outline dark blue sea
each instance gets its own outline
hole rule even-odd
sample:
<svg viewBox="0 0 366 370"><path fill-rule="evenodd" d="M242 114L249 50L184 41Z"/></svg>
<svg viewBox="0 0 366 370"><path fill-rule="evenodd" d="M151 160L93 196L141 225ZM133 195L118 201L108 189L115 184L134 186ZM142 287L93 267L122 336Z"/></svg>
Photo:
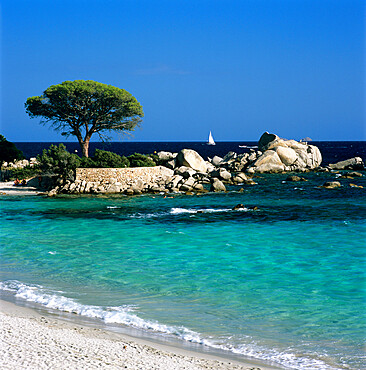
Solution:
<svg viewBox="0 0 366 370"><path fill-rule="evenodd" d="M286 182L286 174L261 175L255 178L256 186L230 186L227 193L210 193L194 196L177 194L167 197L158 194L129 197L122 195L64 195L52 198L33 196L0 196L0 292L2 297L58 315L68 315L95 322L108 329L147 337L204 351L217 351L241 359L253 359L286 369L365 369L366 297L365 261L366 257L366 176L342 179L337 172L309 172L301 175L308 181L294 183ZM161 150L174 151L189 147L196 150L203 156L223 155L230 151L242 152L249 149L238 145L256 146L256 143L219 143L214 147L196 143L130 143L92 144L92 151L97 147L127 155L135 152L150 153ZM322 152L325 164L357 156L365 157L366 142L314 142ZM36 155L50 143L16 143L27 157ZM342 186L336 189L325 189L320 186L330 180L340 181ZM241 212L231 209L239 202L246 206ZM77 144L66 143L70 151L78 150Z"/></svg>
<svg viewBox="0 0 366 370"><path fill-rule="evenodd" d="M128 156L134 153L151 154L157 151L164 151L177 152L184 148L196 150L203 157L223 156L230 151L238 153L248 152L250 148L256 147L257 142L217 142L215 146L210 146L205 143L199 142L137 142L127 141L125 142L112 142L108 143L96 142L90 142L90 156L94 155L95 149L100 149L114 152L121 155ZM323 141L319 142L313 141L308 143L318 146L323 156L323 164L328 164L358 156L366 160L366 141ZM26 158L34 157L52 144L58 145L60 143L40 142L17 142L16 145L24 154ZM81 153L78 142L65 142L66 149L73 152Z"/></svg>

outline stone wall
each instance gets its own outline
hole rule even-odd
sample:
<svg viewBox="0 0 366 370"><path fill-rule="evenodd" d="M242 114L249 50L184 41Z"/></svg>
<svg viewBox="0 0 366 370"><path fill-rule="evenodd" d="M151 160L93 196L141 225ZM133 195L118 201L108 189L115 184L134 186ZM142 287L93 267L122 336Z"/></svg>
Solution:
<svg viewBox="0 0 366 370"><path fill-rule="evenodd" d="M76 169L76 177L75 182L72 183L68 181L65 186L58 190L59 192L76 193L115 193L127 191L127 190L132 188L134 192L146 191L158 184L164 184L171 179L174 174L174 171L162 166L158 166L154 167L122 168L80 168Z"/></svg>
<svg viewBox="0 0 366 370"><path fill-rule="evenodd" d="M135 185L141 182L144 183L154 183L168 176L173 176L173 171L163 166L158 166L154 167L121 168L80 168L76 169L76 181L96 182L113 184L118 183L123 186L130 186Z"/></svg>

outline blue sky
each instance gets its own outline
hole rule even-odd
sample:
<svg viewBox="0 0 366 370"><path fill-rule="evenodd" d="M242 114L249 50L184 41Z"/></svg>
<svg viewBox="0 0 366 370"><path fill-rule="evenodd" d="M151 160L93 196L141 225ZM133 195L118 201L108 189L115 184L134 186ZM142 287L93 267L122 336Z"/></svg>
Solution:
<svg viewBox="0 0 366 370"><path fill-rule="evenodd" d="M24 103L28 97L42 94L48 86L68 80L89 79L123 88L133 94L143 106L145 115L143 123L130 141L206 141L210 129L217 141L256 141L265 130L283 137L298 139L309 137L315 140L366 140L365 71L365 2L361 0L121 0L46 0L2 0L1 5L1 132L9 141L63 141L62 136L47 127L40 125L38 119L29 119L24 110Z"/></svg>

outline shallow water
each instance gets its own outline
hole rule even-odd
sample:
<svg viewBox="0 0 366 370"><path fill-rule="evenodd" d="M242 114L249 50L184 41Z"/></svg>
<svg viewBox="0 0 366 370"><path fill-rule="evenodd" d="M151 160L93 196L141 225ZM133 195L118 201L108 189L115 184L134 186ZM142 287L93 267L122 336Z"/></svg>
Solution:
<svg viewBox="0 0 366 370"><path fill-rule="evenodd" d="M1 196L0 200L1 210L1 289L12 292L21 298L49 307L91 317L108 322L135 327L166 337L173 337L269 361L296 369L360 369L366 366L363 350L365 335L365 302L366 178L342 179L342 188L332 190L319 188L327 180L335 179L336 174L320 173L303 174L309 181L285 183L286 175L264 175L256 179L258 186L245 186L243 192L238 192L240 187L232 187L230 193L193 196L177 195L172 198L159 195L134 197L112 196L67 196L55 198ZM231 210L239 202L247 208L239 211ZM350 187L349 182L364 185L363 189Z"/></svg>

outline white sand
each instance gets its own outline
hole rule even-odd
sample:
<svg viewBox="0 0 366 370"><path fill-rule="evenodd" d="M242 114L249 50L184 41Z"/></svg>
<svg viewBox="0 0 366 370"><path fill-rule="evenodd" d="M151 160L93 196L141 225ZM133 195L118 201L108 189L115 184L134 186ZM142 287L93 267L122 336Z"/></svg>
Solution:
<svg viewBox="0 0 366 370"><path fill-rule="evenodd" d="M14 186L13 180L8 182L0 182L0 195L36 195L41 192L40 190L34 187L28 186Z"/></svg>
<svg viewBox="0 0 366 370"><path fill-rule="evenodd" d="M256 365L226 360L221 358L148 342L140 339L131 338L126 336L89 327L85 327L43 316L28 308L20 307L5 301L0 301L0 369L133 369L236 369L259 369ZM262 370L274 368L260 366Z"/></svg>

